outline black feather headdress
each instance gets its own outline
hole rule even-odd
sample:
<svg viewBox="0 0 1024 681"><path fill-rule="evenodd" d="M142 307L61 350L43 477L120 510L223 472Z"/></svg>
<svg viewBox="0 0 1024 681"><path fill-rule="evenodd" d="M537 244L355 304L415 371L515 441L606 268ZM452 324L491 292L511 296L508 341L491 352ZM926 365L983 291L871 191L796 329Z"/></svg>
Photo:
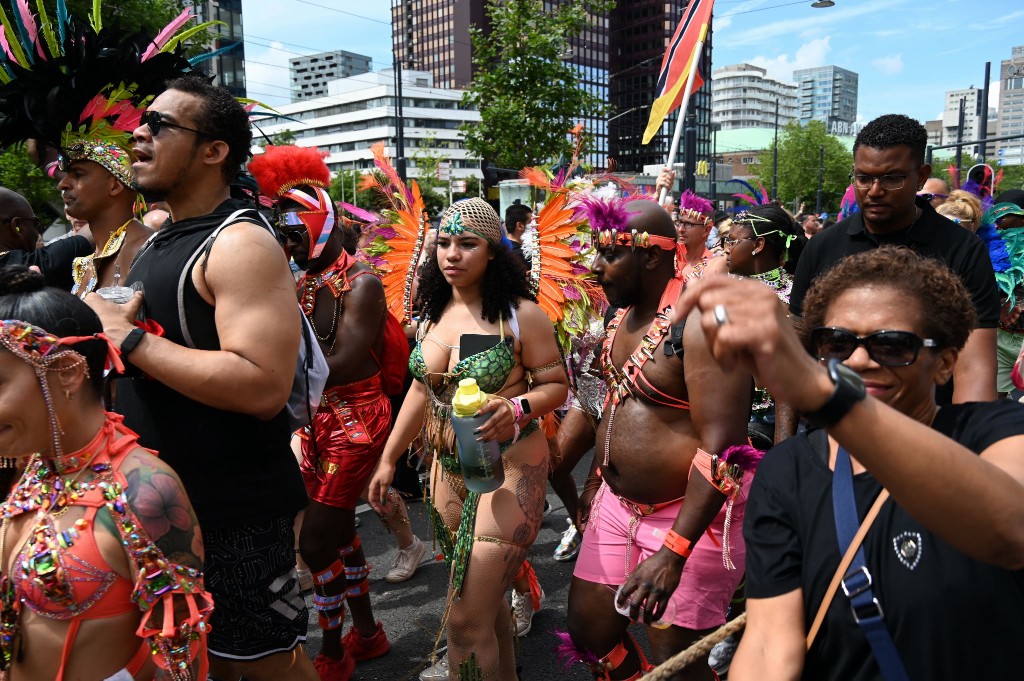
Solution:
<svg viewBox="0 0 1024 681"><path fill-rule="evenodd" d="M165 87L166 81L192 71L194 64L210 55L186 59L182 49L182 42L220 22L207 22L181 31L194 17L187 9L154 37L123 31L119 26L103 27L99 0L93 3L93 11L85 21L69 16L64 0L57 0L55 17L51 22L42 0L36 0L34 13L27 0L13 0L9 13L0 6L0 149L33 139L58 150L65 160L94 160L127 185L131 183L131 136L147 106Z"/></svg>

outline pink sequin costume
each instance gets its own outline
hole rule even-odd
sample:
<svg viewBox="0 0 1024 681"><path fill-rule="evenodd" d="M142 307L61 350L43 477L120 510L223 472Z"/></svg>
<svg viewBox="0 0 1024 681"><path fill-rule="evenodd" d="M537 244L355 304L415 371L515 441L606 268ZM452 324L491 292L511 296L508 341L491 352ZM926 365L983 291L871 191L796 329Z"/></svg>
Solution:
<svg viewBox="0 0 1024 681"><path fill-rule="evenodd" d="M134 676L152 653L155 664L177 681L207 678L206 638L213 601L204 589L198 570L171 563L150 538L126 499L127 480L120 470L125 457L137 447L137 435L122 425L120 415L108 413L104 425L85 449L66 455L62 452L58 428L54 430L55 456L34 455L2 508L0 532L0 563L5 571L0 577L0 669L6 679L17 650L21 616L24 606L41 617L70 621L55 681L63 680L81 623L141 610L142 614L137 632L141 644L124 668ZM61 357L72 355L84 362L84 358L66 346L102 335L61 339L17 319L0 321L0 345L34 367L40 380L53 427L57 425L46 378ZM104 561L95 539L95 517L102 507L109 512L129 560L133 581L120 576ZM3 558L3 547L12 519L34 513L34 521L14 560ZM70 527L60 528L59 517L70 507L85 507L85 515ZM187 604L185 617L176 613L176 605ZM161 622L150 621L158 603ZM195 661L198 673L191 673Z"/></svg>

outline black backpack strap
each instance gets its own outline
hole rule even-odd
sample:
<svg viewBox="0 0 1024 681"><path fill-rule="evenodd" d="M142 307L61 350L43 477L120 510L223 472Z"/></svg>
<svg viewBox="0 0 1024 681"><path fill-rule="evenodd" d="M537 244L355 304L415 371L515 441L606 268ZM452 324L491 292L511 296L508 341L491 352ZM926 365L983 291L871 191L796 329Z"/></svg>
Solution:
<svg viewBox="0 0 1024 681"><path fill-rule="evenodd" d="M666 357L676 356L681 359L683 355L683 332L685 324L685 320L671 326L666 338L664 345L664 352Z"/></svg>
<svg viewBox="0 0 1024 681"><path fill-rule="evenodd" d="M180 275L177 290L177 297L179 322L186 347L197 348L191 336L187 319L184 300L185 283L190 276L193 268L200 258L205 256L203 263L204 272L215 239L223 229L231 225L244 220L256 222L252 218L253 213L268 230L273 231L266 219L256 209L246 208L235 211L220 224L188 259Z"/></svg>

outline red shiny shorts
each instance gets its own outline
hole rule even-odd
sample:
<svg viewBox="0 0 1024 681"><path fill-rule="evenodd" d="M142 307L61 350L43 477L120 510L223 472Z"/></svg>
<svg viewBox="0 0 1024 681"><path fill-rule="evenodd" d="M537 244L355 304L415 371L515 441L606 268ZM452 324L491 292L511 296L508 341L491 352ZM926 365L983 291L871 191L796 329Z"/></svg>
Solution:
<svg viewBox="0 0 1024 681"><path fill-rule="evenodd" d="M381 456L389 434L391 411L390 402L383 392L379 374L369 378L342 386L331 387L325 390L318 410L313 419L312 432L307 428L302 439L302 462L300 467L310 499L337 508L354 509L368 482Z"/></svg>

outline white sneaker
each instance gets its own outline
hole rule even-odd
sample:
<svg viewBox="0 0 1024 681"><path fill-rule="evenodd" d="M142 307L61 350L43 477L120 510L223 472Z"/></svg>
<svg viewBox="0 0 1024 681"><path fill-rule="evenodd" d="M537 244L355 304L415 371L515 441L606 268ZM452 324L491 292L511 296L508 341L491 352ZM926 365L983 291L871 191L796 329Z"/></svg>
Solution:
<svg viewBox="0 0 1024 681"><path fill-rule="evenodd" d="M423 670L419 675L420 681L447 681L449 678L449 666L447 652L435 664Z"/></svg>
<svg viewBox="0 0 1024 681"><path fill-rule="evenodd" d="M532 620L535 615L543 605L545 595L541 587L539 599L539 606L536 611L533 608L532 599L529 593L525 594L520 594L513 587L511 601L516 629L516 636L522 637L528 634L532 628Z"/></svg>
<svg viewBox="0 0 1024 681"><path fill-rule="evenodd" d="M582 537L577 530L571 519L567 517L568 528L562 535L562 539L553 554L553 560L560 562L564 562L572 560L576 558L579 552L582 540Z"/></svg>
<svg viewBox="0 0 1024 681"><path fill-rule="evenodd" d="M392 567L385 577L386 582L397 583L405 581L411 578L417 570L426 550L426 544L414 535L412 544L406 549L400 549Z"/></svg>

